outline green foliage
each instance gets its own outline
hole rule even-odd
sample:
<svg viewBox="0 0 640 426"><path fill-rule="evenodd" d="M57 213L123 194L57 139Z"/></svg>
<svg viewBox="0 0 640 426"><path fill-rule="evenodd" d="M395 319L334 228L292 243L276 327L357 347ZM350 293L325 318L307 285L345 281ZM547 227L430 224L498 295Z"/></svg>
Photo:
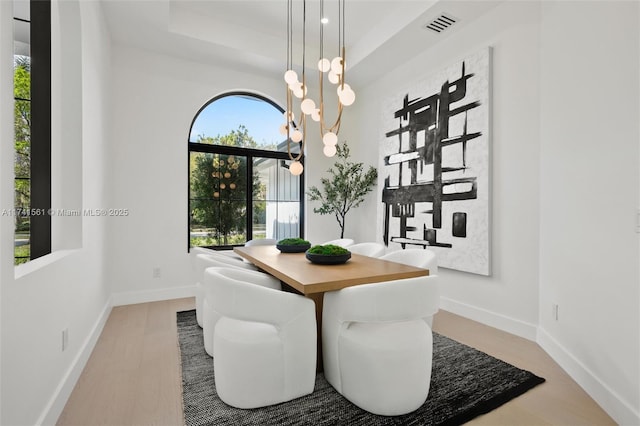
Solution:
<svg viewBox="0 0 640 426"><path fill-rule="evenodd" d="M332 256L348 254L349 252L348 250L340 246L329 244L325 245L316 245L310 248L307 252L312 254L316 254Z"/></svg>
<svg viewBox="0 0 640 426"><path fill-rule="evenodd" d="M211 236L197 236L190 239L192 247L205 247L214 246L225 245L225 243L222 239ZM237 245L245 243L246 241L244 234L236 234L234 235L228 236L226 245Z"/></svg>
<svg viewBox="0 0 640 426"><path fill-rule="evenodd" d="M336 145L338 161L328 171L330 176L321 179L322 189L315 186L311 187L307 193L311 201L321 201L321 207L314 208L314 212L322 215L329 214L334 214L341 230L340 238L344 238L345 221L346 215L351 209L356 208L364 201L365 195L371 191L377 179L377 170L371 165L365 174L363 163L354 163L349 161L350 151L346 142L342 145Z"/></svg>
<svg viewBox="0 0 640 426"><path fill-rule="evenodd" d="M16 237L20 235L20 233L26 233L28 237L28 234L30 230L30 220L27 218L23 218L23 222L17 225L15 229Z"/></svg>
<svg viewBox="0 0 640 426"><path fill-rule="evenodd" d="M14 251L14 265L25 263L29 261L30 251L30 244L25 244L27 245L15 246Z"/></svg>
<svg viewBox="0 0 640 426"><path fill-rule="evenodd" d="M193 245L226 245L246 242L246 191L251 190L254 198L263 199L267 188L260 182L258 174L254 173L252 186L248 189L246 158L229 155L196 153L191 155L191 177L190 181L191 199L191 228L200 228L208 232L208 236L194 238L205 238L207 243ZM199 136L198 143L256 148L257 144L242 124L238 129L222 136L218 135L214 138ZM266 209L266 202L254 202L253 223L263 223Z"/></svg>
<svg viewBox="0 0 640 426"><path fill-rule="evenodd" d="M299 238L288 238L280 240L276 243L279 245L283 245L281 246L288 245L292 245L299 246L310 245L310 242L306 240Z"/></svg>
<svg viewBox="0 0 640 426"><path fill-rule="evenodd" d="M26 179L16 179L14 189L14 207L19 210L28 210L30 207L30 182L29 178L31 174L30 147L31 112L30 93L31 80L30 73L30 61L28 57L16 57L14 64L14 96L16 99L14 103L14 173L16 178L28 178ZM15 219L16 229L23 229L28 226L28 218L16 214Z"/></svg>
<svg viewBox="0 0 640 426"><path fill-rule="evenodd" d="M250 136L247 128L243 125L239 125L238 130L233 130L226 135L219 135L215 137L206 137L201 134L198 138L197 143L217 145L232 146L251 148L258 148L259 146L257 142Z"/></svg>

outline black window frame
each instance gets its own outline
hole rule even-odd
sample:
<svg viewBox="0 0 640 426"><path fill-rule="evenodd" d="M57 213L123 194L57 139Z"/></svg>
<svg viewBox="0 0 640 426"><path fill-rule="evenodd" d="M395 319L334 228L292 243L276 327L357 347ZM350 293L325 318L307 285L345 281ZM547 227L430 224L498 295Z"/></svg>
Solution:
<svg viewBox="0 0 640 426"><path fill-rule="evenodd" d="M225 155L232 155L246 158L247 163L246 172L246 182L253 182L253 162L255 158L264 158L281 160L283 163L291 160L287 152L233 146L206 144L191 141L191 131L195 122L201 113L212 103L223 98L231 96L241 96L252 97L268 103L284 114L284 109L270 99L256 93L241 91L234 91L219 95L211 99L201 107L195 115L189 128L187 160L187 195L188 201L187 224L187 251L190 252L191 247L191 180L190 157L192 152ZM305 207L304 172L300 175L299 196L300 209L299 218L299 237L304 239L304 215ZM253 235L253 225L252 214L246 214L246 228L247 240ZM253 200L252 191L246 190L247 212L253 212ZM229 250L238 245L218 245L216 246L204 246L216 250ZM299 160L304 166L304 153Z"/></svg>
<svg viewBox="0 0 640 426"><path fill-rule="evenodd" d="M49 213L51 206L51 0L30 0L29 5L30 21L14 17L15 20L29 23L30 41L30 86L31 92L29 101L31 106L30 149L30 208L28 213L30 217L30 261L51 253L51 217ZM16 212L22 214L26 212Z"/></svg>

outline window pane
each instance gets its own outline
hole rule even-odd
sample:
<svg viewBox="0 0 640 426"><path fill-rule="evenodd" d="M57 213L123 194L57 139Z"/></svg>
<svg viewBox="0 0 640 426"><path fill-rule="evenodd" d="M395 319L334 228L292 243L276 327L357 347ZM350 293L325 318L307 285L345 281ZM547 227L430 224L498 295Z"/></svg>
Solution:
<svg viewBox="0 0 640 426"><path fill-rule="evenodd" d="M278 216L276 224L277 239L299 237L299 222L300 202L278 202Z"/></svg>
<svg viewBox="0 0 640 426"><path fill-rule="evenodd" d="M14 100L14 121L15 139L18 141L29 143L30 139L31 109L31 102L28 100Z"/></svg>
<svg viewBox="0 0 640 426"><path fill-rule="evenodd" d="M273 238L277 240L285 238L299 237L300 224L299 220L300 202L289 202L267 201L263 202L265 206L265 225L267 238ZM260 238L260 236L255 236L256 232L254 228L254 238Z"/></svg>
<svg viewBox="0 0 640 426"><path fill-rule="evenodd" d="M30 23L22 18L15 16L13 23L13 39L14 55L26 56L30 56L30 46L31 42L30 37ZM24 2L28 9L28 2Z"/></svg>
<svg viewBox="0 0 640 426"><path fill-rule="evenodd" d="M14 17L26 21L30 21L30 0L13 0L13 9Z"/></svg>
<svg viewBox="0 0 640 426"><path fill-rule="evenodd" d="M247 169L246 158L230 155L203 153L191 153L190 157L191 171L190 188L191 200L190 237L192 246L224 245L243 244L246 240L246 221L247 207L246 198L247 188L246 177Z"/></svg>
<svg viewBox="0 0 640 426"><path fill-rule="evenodd" d="M14 249L15 265L29 261L30 257L30 223L28 215L16 217L16 229L14 237ZM18 210L17 214L20 213Z"/></svg>
<svg viewBox="0 0 640 426"><path fill-rule="evenodd" d="M252 219L253 217L252 228L252 239L256 239L273 238L273 232L267 232L266 225L266 213L267 205L266 201L262 200L253 200L253 212Z"/></svg>
<svg viewBox="0 0 640 426"><path fill-rule="evenodd" d="M265 237L279 239L299 236L299 213L300 209L299 194L300 177L291 175L286 167L286 161L277 159L258 158L254 159L253 221L254 233L253 238L261 238Z"/></svg>

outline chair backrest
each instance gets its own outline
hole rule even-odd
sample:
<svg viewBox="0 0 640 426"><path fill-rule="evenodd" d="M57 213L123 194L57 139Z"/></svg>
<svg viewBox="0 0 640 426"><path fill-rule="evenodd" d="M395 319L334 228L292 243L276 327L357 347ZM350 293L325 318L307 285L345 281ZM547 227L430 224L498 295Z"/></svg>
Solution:
<svg viewBox="0 0 640 426"><path fill-rule="evenodd" d="M437 256L433 251L424 249L410 249L408 250L399 250L388 253L380 257L380 259L401 263L429 270L431 275L437 275L438 273Z"/></svg>
<svg viewBox="0 0 640 426"><path fill-rule="evenodd" d="M348 246L348 250L353 253L365 256L374 257L378 257L382 256L385 252L386 248L383 244L375 242L365 242Z"/></svg>
<svg viewBox="0 0 640 426"><path fill-rule="evenodd" d="M213 253L211 254L200 254L196 256L196 273L199 279L202 279L202 275L205 269L212 267L224 267L256 271L257 269L253 264L219 254Z"/></svg>
<svg viewBox="0 0 640 426"><path fill-rule="evenodd" d="M407 321L422 318L426 319L432 316L439 310L440 300L440 295L438 279L437 275L418 277L348 287L338 291L325 293L324 307L330 312L324 312L329 316L336 318L341 322L384 322Z"/></svg>
<svg viewBox="0 0 640 426"><path fill-rule="evenodd" d="M328 245L328 244L340 246L345 248L354 244L354 239L343 238L342 239L338 239L327 241L321 244L322 245Z"/></svg>
<svg viewBox="0 0 640 426"><path fill-rule="evenodd" d="M207 292L207 299L212 301L212 308L222 315L239 320L269 323L280 327L285 325L303 313L315 312L315 304L311 299L292 293L280 291L272 286L274 278L261 272L229 268L213 267L205 270L204 274L205 288Z"/></svg>
<svg viewBox="0 0 640 426"><path fill-rule="evenodd" d="M277 241L278 240L267 238L263 238L265 239L256 239L248 240L245 244L245 246L252 246L271 245L276 245Z"/></svg>
<svg viewBox="0 0 640 426"><path fill-rule="evenodd" d="M281 291L281 284L278 279L268 274L259 271L223 266L211 266L205 269L205 279L211 278L211 276L220 277L225 280L234 280L240 282L244 282L266 288ZM211 271L217 271L214 275Z"/></svg>
<svg viewBox="0 0 640 426"><path fill-rule="evenodd" d="M195 259L197 255L201 254L217 256L224 256L232 258L236 260L243 260L243 258L234 252L230 250L216 250L203 247L191 247L190 252L192 262L195 266Z"/></svg>
<svg viewBox="0 0 640 426"><path fill-rule="evenodd" d="M196 255L201 254L208 254L215 253L215 250L204 247L200 247L199 246L195 247L191 247L190 250L190 254L195 257Z"/></svg>
<svg viewBox="0 0 640 426"><path fill-rule="evenodd" d="M202 271L198 267L197 257L200 253L206 255L215 253L214 250L202 247L191 247L189 251L189 255L191 264L192 278L192 283L199 283L202 278Z"/></svg>

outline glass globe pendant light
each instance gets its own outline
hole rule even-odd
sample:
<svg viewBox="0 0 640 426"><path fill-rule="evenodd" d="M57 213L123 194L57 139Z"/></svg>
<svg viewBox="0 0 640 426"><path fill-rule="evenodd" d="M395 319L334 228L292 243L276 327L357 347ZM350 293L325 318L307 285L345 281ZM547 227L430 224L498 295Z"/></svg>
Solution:
<svg viewBox="0 0 640 426"><path fill-rule="evenodd" d="M336 153L337 136L340 128L343 107L352 105L355 101L355 93L348 84L345 83L345 66L346 62L345 47L345 0L338 0L338 43L340 56L337 56L330 60L324 57L324 32L323 25L320 26L320 58L318 62L320 99L319 106L316 116L319 120L322 139L325 146L323 150L324 154L328 157L333 157ZM338 97L337 118L333 124L328 124L326 120L324 98L324 74L326 73L328 82L337 85L336 93ZM324 0L320 0L320 13L322 19L324 16Z"/></svg>

